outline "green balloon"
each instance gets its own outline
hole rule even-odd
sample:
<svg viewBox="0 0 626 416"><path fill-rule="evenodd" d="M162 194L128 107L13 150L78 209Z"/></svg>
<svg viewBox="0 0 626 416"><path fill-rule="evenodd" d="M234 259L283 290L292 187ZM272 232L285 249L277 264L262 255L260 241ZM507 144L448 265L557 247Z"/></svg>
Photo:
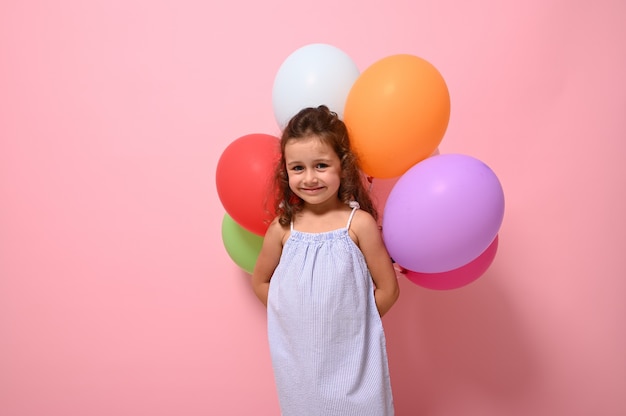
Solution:
<svg viewBox="0 0 626 416"><path fill-rule="evenodd" d="M225 249L233 261L241 268L248 273L252 274L255 265L263 243L263 237L248 231L235 222L228 214L225 214L222 223L222 238Z"/></svg>

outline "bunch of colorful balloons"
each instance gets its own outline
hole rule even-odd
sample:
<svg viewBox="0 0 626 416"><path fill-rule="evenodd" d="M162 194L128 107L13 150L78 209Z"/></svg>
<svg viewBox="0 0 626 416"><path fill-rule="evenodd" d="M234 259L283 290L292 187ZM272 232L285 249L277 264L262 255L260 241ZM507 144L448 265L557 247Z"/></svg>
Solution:
<svg viewBox="0 0 626 416"><path fill-rule="evenodd" d="M370 178L372 195L382 217L383 238L390 254L409 280L423 287L442 290L462 287L480 277L492 263L498 247L498 234L504 215L504 195L500 182L492 170L478 159L463 154L439 154L438 149L448 125L450 114L450 98L446 83L436 68L424 59L409 54L393 55L377 61L361 73L347 54L332 45L312 44L296 50L281 65L274 81L272 96L275 117L281 129L302 108L324 104L339 114L349 129L352 144L361 161L363 172ZM263 235L273 215L271 204L273 193L271 186L272 173L279 154L277 137L254 134L239 138L226 148L218 163L216 179L219 197L226 211L222 227L223 242L231 258L244 270L251 272L261 247Z"/></svg>

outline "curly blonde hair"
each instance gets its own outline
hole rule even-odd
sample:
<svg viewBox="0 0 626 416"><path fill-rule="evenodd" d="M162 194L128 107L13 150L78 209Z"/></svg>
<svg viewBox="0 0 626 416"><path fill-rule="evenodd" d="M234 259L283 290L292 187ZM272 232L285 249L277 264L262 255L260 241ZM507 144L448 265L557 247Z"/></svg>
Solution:
<svg viewBox="0 0 626 416"><path fill-rule="evenodd" d="M330 146L336 153L341 163L341 174L338 195L339 199L344 202L357 201L362 209L377 219L378 215L365 184L365 177L361 170L357 156L351 149L348 131L344 122L340 120L335 112L330 111L327 106L322 105L315 108L311 107L303 109L291 119L283 131L280 142L280 159L276 167L274 177L274 183L276 191L275 208L279 223L283 226L289 225L297 212L303 208L303 201L295 195L289 186L288 174L285 164L285 146L289 140L307 138L314 135L320 138L322 142Z"/></svg>

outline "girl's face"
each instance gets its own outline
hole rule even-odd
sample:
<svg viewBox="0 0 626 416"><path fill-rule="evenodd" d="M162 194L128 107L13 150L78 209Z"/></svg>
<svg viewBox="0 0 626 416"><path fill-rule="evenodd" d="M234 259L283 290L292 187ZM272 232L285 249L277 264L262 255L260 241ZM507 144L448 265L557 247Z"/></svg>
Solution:
<svg viewBox="0 0 626 416"><path fill-rule="evenodd" d="M307 204L318 205L326 203L333 204L337 202L339 188L341 180L341 162L333 149L316 135L313 135L305 138L291 139L286 143L284 151L290 189Z"/></svg>

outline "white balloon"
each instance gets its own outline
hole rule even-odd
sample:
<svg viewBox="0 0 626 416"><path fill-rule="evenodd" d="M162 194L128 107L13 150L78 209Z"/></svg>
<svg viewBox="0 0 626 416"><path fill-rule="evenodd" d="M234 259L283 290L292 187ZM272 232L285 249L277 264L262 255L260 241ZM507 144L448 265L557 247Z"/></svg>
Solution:
<svg viewBox="0 0 626 416"><path fill-rule="evenodd" d="M308 107L316 107L323 104L336 113L343 119L344 106L350 89L360 74L357 66L348 55L341 50L333 46L325 44L311 44L300 48L287 57L277 72L273 85L272 100L275 117L281 129L285 127L289 120L302 109Z"/></svg>

